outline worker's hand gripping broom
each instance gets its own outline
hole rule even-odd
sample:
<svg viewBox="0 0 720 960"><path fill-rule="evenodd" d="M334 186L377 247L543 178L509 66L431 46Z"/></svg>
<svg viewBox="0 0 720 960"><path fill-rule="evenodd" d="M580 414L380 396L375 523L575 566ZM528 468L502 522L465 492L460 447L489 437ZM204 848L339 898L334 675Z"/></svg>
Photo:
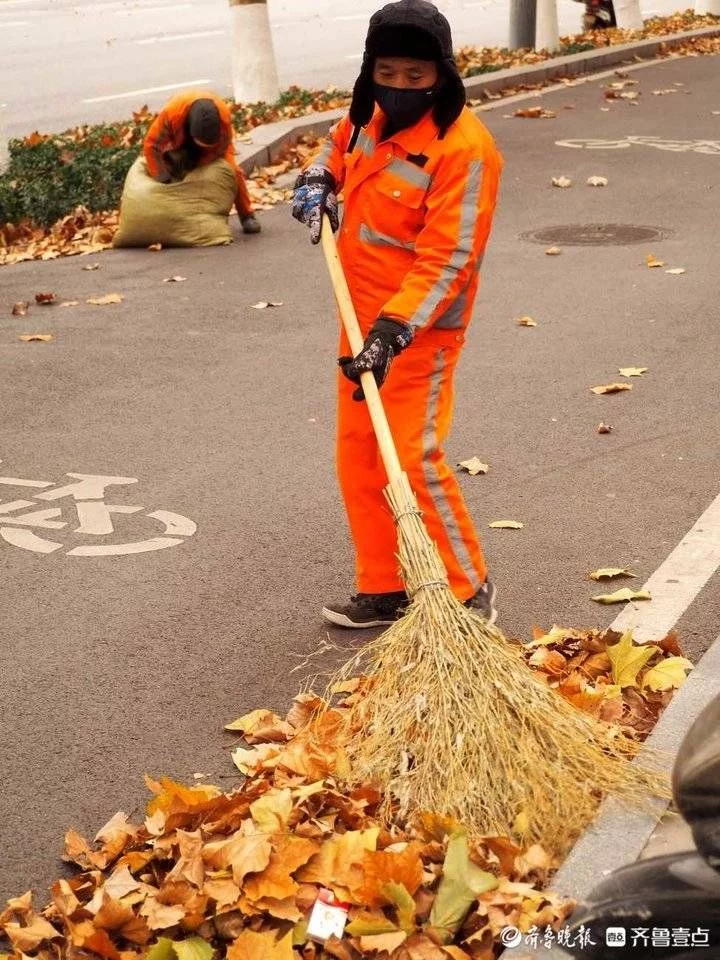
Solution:
<svg viewBox="0 0 720 960"><path fill-rule="evenodd" d="M562 852L593 817L601 793L612 792L631 801L644 802L649 794L668 794L665 776L629 763L638 746L612 728L577 710L529 669L515 646L507 642L499 631L457 600L451 591L442 560L423 523L414 494L399 461L374 377L369 371L360 377L388 479L386 494L398 526L398 555L407 591L412 599L407 614L354 657L328 686L362 674L369 678L348 717L346 749L354 781L375 781L385 789L385 813L390 819L399 805L403 812L413 808L456 817L476 834L507 835L520 823L524 840L538 840L551 850ZM342 321L354 355L362 350L363 340L327 217L323 218L322 243Z"/></svg>

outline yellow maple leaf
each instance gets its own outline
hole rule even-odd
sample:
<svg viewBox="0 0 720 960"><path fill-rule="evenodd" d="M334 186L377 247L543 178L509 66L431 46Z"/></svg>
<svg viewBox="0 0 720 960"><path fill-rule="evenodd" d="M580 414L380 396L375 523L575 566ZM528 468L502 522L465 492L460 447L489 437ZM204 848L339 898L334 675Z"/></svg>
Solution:
<svg viewBox="0 0 720 960"><path fill-rule="evenodd" d="M619 368L619 372L622 376L627 377L637 377L641 376L648 371L649 367L626 367L624 368Z"/></svg>
<svg viewBox="0 0 720 960"><path fill-rule="evenodd" d="M629 588L622 588L610 594L603 594L594 596L590 599L598 603L605 604L613 604L634 601L652 600L650 592L644 590L640 591L634 591Z"/></svg>
<svg viewBox="0 0 720 960"><path fill-rule="evenodd" d="M663 691L674 688L680 688L687 678L687 671L693 668L692 662L685 657L675 656L661 660L645 674L641 685L655 691Z"/></svg>
<svg viewBox="0 0 720 960"><path fill-rule="evenodd" d="M612 675L615 684L622 688L636 686L638 674L657 652L657 647L637 645L633 642L631 631L627 631L621 638L619 642L606 648L612 665Z"/></svg>
<svg viewBox="0 0 720 960"><path fill-rule="evenodd" d="M609 568L600 568L594 571L589 574L590 579L597 581L604 579L610 579L618 577L636 578L635 574L625 568L607 567Z"/></svg>
<svg viewBox="0 0 720 960"><path fill-rule="evenodd" d="M253 820L260 832L265 833L274 833L286 829L289 818L293 808L292 794L290 789L286 788L281 790L272 789L250 805L250 810Z"/></svg>

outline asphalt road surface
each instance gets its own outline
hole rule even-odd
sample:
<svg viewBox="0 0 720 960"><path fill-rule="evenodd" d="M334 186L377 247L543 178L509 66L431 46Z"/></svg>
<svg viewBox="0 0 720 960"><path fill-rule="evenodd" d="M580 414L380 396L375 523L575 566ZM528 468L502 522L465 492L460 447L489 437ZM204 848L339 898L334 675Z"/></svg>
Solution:
<svg viewBox="0 0 720 960"><path fill-rule="evenodd" d="M123 119L143 103L157 109L177 90L190 86L207 86L231 96L229 10L225 0L0 0L0 122L9 138L36 130L55 132L82 123ZM293 0L269 0L276 55L282 86L297 84L311 87L350 86L356 75L369 15L382 3L371 0L314 0L310 3ZM456 44L495 45L508 43L509 0L440 0L439 5L452 20ZM583 6L572 0L559 0L560 32L578 31ZM643 14L672 11L679 6L677 0L643 0Z"/></svg>
<svg viewBox="0 0 720 960"><path fill-rule="evenodd" d="M328 638L318 612L324 600L351 592L351 552L333 470L335 319L322 257L284 206L262 216L264 233L222 249L109 252L97 271L83 271L87 258L19 265L0 270L0 403L3 414L0 505L13 520L0 524L2 731L0 741L2 853L0 899L31 887L41 891L60 873L61 835L70 826L92 834L117 810L141 810L144 772L189 779L198 772L229 788L236 782L222 725L256 706L284 710L310 668L292 672ZM508 161L497 222L483 271L484 283L459 373L455 429L446 449L451 463L476 455L491 465L487 476L461 478L500 592L500 624L509 635L527 637L533 625L605 626L619 611L590 601L598 589L587 574L599 566L630 567L640 585L657 570L720 493L716 223L720 138L718 59L698 58L638 69L639 106L604 101L601 80L548 93L541 101L557 113L555 120L518 120L507 101L483 114ZM703 571L699 593L677 624L687 654L696 659L720 631L720 583L709 557L720 544L718 510L702 529L707 549L695 550L689 574L666 573L647 608L662 611L666 596ZM659 227L666 238L634 245L568 246L555 258L520 235L542 228L590 223ZM80 303L73 307L32 307L26 317L11 317L10 306L43 290ZM626 365L649 368L628 393L596 397L589 388L618 380ZM122 293L123 303L89 307L87 297ZM118 545L150 542L150 552L115 555ZM520 519L523 530L489 530L496 519ZM17 336L52 332L50 343L23 343ZM102 486L66 474L114 478L103 494ZM354 645L362 638L333 631L332 641ZM605 189L584 185L592 174L609 178ZM574 180L569 190L549 185L561 173ZM251 309L260 299L284 301L280 308ZM649 252L666 262L665 269L645 266ZM534 316L535 329L516 325L521 315ZM320 671L333 661L322 654L311 662ZM614 426L607 436L596 433L600 420ZM26 524L16 504L27 500Z"/></svg>

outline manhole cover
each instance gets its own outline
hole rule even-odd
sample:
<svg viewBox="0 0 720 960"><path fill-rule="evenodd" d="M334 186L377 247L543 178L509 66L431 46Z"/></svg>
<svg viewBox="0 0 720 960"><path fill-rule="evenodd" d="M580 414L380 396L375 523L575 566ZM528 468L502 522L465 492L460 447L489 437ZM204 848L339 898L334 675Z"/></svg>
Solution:
<svg viewBox="0 0 720 960"><path fill-rule="evenodd" d="M549 227L523 234L522 239L545 244L570 245L626 245L644 243L666 239L670 232L661 228L646 226L637 226L622 224L575 224L561 226Z"/></svg>

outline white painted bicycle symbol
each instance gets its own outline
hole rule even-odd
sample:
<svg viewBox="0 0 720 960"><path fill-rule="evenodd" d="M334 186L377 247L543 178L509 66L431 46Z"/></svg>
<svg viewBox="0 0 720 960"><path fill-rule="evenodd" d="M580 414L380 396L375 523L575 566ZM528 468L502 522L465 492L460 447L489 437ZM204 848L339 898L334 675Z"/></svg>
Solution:
<svg viewBox="0 0 720 960"><path fill-rule="evenodd" d="M556 141L557 146L579 149L602 150L627 149L633 146L640 147L647 147L670 152L691 152L708 155L720 155L720 140L664 140L659 137L647 136L629 136L624 138L612 140L598 139L572 139Z"/></svg>
<svg viewBox="0 0 720 960"><path fill-rule="evenodd" d="M54 530L69 529L74 534L104 537L114 533L113 515L138 514L145 509L141 506L115 505L105 503L105 491L108 486L136 484L137 478L67 473L74 482L57 486L51 481L29 480L10 477L0 477L1 486L40 490L44 491L33 495L33 499L13 499L8 502L0 499L0 537L9 545L40 554L49 554L65 548L66 544L37 534L33 530ZM118 556L142 553L169 548L181 544L196 532L197 526L192 520L178 514L162 510L156 510L142 515L164 527L161 535L146 539L117 543L83 544L67 550L66 555L79 557ZM43 508L45 503L66 500L71 499L69 506L77 513L77 526L70 529L72 522L61 519L64 513L60 507Z"/></svg>

